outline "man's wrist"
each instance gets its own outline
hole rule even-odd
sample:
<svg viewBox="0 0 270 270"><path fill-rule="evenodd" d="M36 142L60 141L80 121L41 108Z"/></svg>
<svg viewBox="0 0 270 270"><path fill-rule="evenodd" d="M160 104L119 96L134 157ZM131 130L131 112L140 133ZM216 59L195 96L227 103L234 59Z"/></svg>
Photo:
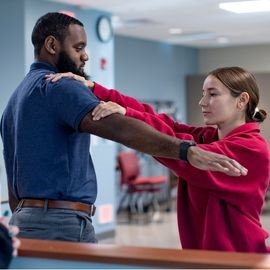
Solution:
<svg viewBox="0 0 270 270"><path fill-rule="evenodd" d="M196 146L196 143L193 141L182 141L180 145L179 152L179 156L180 160L187 162L189 162L188 159L188 151L191 146Z"/></svg>

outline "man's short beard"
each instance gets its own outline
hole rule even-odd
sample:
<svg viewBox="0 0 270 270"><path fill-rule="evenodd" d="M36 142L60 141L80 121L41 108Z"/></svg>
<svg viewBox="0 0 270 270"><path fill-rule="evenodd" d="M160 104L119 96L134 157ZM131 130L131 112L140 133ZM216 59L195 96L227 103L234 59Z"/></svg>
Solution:
<svg viewBox="0 0 270 270"><path fill-rule="evenodd" d="M71 60L69 56L65 51L61 51L59 55L59 58L57 64L57 68L59 72L63 73L67 72L71 72L75 74L84 77L87 81L89 78L89 77L83 70L76 67L75 63Z"/></svg>

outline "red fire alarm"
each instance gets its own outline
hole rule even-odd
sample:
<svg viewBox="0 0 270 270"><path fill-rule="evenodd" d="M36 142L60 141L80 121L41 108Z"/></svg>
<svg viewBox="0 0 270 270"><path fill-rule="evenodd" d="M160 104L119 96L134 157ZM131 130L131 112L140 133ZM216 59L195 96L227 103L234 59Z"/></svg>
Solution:
<svg viewBox="0 0 270 270"><path fill-rule="evenodd" d="M100 61L100 67L102 70L106 70L107 66L107 62L106 58L101 58Z"/></svg>

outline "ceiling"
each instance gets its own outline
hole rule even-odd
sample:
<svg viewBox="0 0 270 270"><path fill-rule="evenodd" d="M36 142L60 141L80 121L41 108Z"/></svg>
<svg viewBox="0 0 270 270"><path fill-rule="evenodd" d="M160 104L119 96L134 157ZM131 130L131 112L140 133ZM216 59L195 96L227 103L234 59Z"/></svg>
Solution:
<svg viewBox="0 0 270 270"><path fill-rule="evenodd" d="M218 4L225 1L219 0L49 0L52 1L66 3L74 5L85 9L97 9L107 11L118 17L118 22L113 18L114 34L150 40L158 41L195 47L217 47L260 44L270 44L270 12L237 14L219 9ZM169 34L168 29L174 27L180 28L182 32L176 35Z"/></svg>

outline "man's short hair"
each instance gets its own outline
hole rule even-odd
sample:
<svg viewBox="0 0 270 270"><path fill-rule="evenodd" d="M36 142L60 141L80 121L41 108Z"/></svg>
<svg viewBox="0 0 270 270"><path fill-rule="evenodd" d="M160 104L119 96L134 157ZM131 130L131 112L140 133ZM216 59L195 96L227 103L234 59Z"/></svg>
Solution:
<svg viewBox="0 0 270 270"><path fill-rule="evenodd" d="M38 19L33 29L32 33L32 37L31 37L34 48L35 56L39 55L42 47L46 38L50 35L54 36L58 41L63 42L66 37L68 33L68 29L69 25L74 24L75 24L79 25L83 27L83 23L78 20L77 19L62 13L55 12L51 12L44 15Z"/></svg>

